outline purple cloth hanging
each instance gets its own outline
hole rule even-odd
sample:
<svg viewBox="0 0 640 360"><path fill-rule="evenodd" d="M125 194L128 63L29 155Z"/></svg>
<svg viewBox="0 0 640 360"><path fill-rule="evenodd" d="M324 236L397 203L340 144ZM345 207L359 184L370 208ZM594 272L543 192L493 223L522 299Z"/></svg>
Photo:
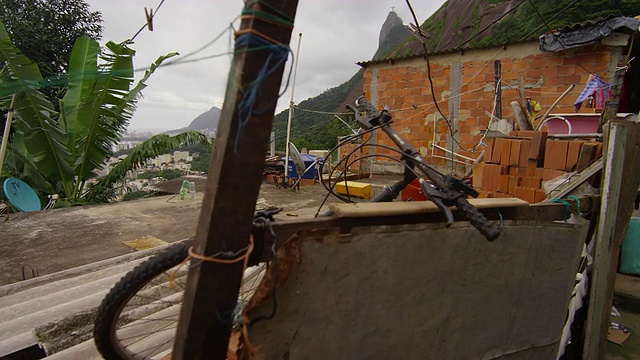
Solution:
<svg viewBox="0 0 640 360"><path fill-rule="evenodd" d="M611 94L611 84L604 81L596 75L590 75L587 83L584 89L575 102L574 106L576 113L581 107L583 102L589 98L590 96L594 96L595 104L596 108L603 108L605 103L609 98Z"/></svg>

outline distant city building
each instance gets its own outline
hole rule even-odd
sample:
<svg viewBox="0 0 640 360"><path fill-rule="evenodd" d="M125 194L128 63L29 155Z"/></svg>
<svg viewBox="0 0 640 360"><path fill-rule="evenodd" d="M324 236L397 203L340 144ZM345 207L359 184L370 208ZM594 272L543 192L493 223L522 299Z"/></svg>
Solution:
<svg viewBox="0 0 640 360"><path fill-rule="evenodd" d="M173 164L173 168L175 169L186 170L190 170L191 168L191 164L185 163L180 162L180 163L177 162Z"/></svg>
<svg viewBox="0 0 640 360"><path fill-rule="evenodd" d="M136 140L128 140L120 139L118 143L115 146L114 152L115 151L128 150L137 147L140 143L141 145L142 141Z"/></svg>
<svg viewBox="0 0 640 360"><path fill-rule="evenodd" d="M164 164L168 164L172 162L173 158L171 154L164 154L152 159L151 163L156 167L160 167Z"/></svg>
<svg viewBox="0 0 640 360"><path fill-rule="evenodd" d="M173 160L174 162L185 161L189 161L188 158L189 160L190 155L188 151L175 151L173 154Z"/></svg>

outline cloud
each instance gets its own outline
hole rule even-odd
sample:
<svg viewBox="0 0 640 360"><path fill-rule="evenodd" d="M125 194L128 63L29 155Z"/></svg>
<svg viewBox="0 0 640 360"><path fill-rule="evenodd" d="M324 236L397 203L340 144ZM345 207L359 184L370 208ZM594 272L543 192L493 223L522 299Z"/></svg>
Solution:
<svg viewBox="0 0 640 360"><path fill-rule="evenodd" d="M243 2L224 0L166 0L154 19L154 31L143 30L135 40L133 47L136 51L135 66L142 69L154 61L158 56L176 51L184 55L199 49L224 32L220 39L197 54L193 55L190 60L222 54L220 57L159 68L149 81L135 115L130 124L130 129L172 129L188 125L192 119L213 106L222 107L232 56L227 54L233 48L229 26L241 13ZM316 95L349 79L360 68L354 63L372 58L377 48L379 32L392 6L405 23L409 22L410 16L405 1L397 0L300 0L298 7L291 42L293 52L297 49L298 33L303 32L295 91L295 101L299 102ZM156 9L159 0L86 0L92 9L103 12L104 26L103 39L119 42L131 37L145 22L144 7ZM413 2L419 21L423 21L442 5L444 0ZM291 88L278 102L277 112L287 107ZM240 22L234 21L236 29Z"/></svg>

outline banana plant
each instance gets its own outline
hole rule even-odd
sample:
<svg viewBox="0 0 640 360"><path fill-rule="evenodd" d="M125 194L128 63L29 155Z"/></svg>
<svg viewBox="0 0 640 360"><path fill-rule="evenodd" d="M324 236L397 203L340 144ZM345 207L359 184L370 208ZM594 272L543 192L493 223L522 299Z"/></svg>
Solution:
<svg viewBox="0 0 640 360"><path fill-rule="evenodd" d="M10 175L27 179L33 187L43 195L56 193L66 202L72 204L76 203L106 201L111 199L109 190L118 182L123 180L127 171L143 165L146 160L165 153L182 144L198 142L208 144L206 137L198 132L190 132L173 137L159 136L150 139L123 161L107 176L88 189L86 183L113 153L112 149L126 129L148 80L161 63L178 54L172 53L159 57L149 68L134 87L133 51L130 40L120 43L108 42L102 50L96 41L86 38L78 38L72 51L67 75L69 79L65 95L60 101L60 113L56 112L52 103L43 95L41 87L44 82L38 67L13 45L2 23L0 21L0 109L8 107L8 99L13 93L17 94L13 124L15 133L6 155L7 170Z"/></svg>

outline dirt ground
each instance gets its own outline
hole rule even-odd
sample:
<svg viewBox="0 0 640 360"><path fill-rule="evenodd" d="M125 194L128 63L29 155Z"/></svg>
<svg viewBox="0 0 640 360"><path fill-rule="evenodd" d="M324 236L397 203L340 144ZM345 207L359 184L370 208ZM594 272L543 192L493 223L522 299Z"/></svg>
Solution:
<svg viewBox="0 0 640 360"><path fill-rule="evenodd" d="M43 275L87 264L136 251L122 242L151 236L169 243L195 236L203 195L204 186L200 186L194 200L180 200L179 194L132 201L28 213L0 215L0 285L17 282L36 274ZM264 183L261 188L256 208L275 206L283 208L283 212L277 216L278 220L296 219L313 217L328 191L320 184L300 187L300 191L278 189L272 184ZM391 180L387 178L361 179L373 184L373 194ZM329 203L339 201L331 196Z"/></svg>

